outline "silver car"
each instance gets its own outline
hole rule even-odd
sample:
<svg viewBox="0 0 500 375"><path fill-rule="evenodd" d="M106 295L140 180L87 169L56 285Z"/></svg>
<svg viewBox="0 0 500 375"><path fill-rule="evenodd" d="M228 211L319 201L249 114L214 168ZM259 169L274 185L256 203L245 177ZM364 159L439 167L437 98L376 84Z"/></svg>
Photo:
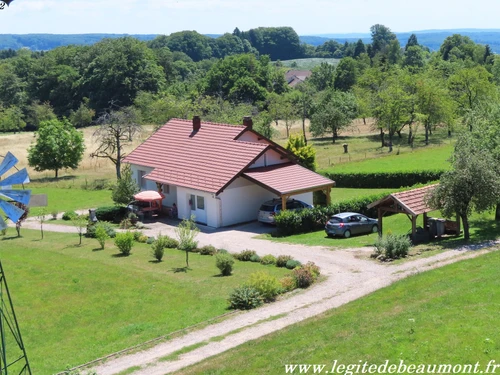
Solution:
<svg viewBox="0 0 500 375"><path fill-rule="evenodd" d="M264 202L261 206L258 215L258 221L264 223L271 224L275 224L275 215L279 213L282 209L282 203L281 199L274 199L269 201ZM313 206L304 202L297 200L293 199L289 199L286 203L286 210L297 210L307 208L312 208Z"/></svg>
<svg viewBox="0 0 500 375"><path fill-rule="evenodd" d="M378 220L370 218L358 213L346 212L348 213L340 213L332 216L326 224L324 229L329 237L340 236L347 238L352 237L350 235L375 233L378 232Z"/></svg>

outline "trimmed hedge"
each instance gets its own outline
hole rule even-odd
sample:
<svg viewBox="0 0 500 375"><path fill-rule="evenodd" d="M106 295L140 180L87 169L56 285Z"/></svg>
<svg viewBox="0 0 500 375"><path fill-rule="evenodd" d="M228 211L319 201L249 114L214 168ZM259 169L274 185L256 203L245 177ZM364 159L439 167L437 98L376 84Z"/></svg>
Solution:
<svg viewBox="0 0 500 375"><path fill-rule="evenodd" d="M128 213L127 211L127 207L121 206L106 206L104 207L100 207L96 209L96 216L99 221L106 221L110 222L119 223L126 217Z"/></svg>
<svg viewBox="0 0 500 375"><path fill-rule="evenodd" d="M443 170L423 170L421 171L391 172L359 173L336 173L324 172L323 175L335 181L336 183L336 187L349 188L386 188L397 189L404 187L412 186L416 184L426 184L426 183L439 180L441 176L445 171Z"/></svg>
<svg viewBox="0 0 500 375"><path fill-rule="evenodd" d="M298 211L291 210L281 211L275 218L276 226L278 235L285 236L301 233L305 233L317 230L323 229L326 222L332 215L343 212L354 212L363 214L370 217L376 217L377 213L376 209L368 209L367 205L386 196L387 192L334 203L332 205L324 207L316 207L309 209L305 209Z"/></svg>

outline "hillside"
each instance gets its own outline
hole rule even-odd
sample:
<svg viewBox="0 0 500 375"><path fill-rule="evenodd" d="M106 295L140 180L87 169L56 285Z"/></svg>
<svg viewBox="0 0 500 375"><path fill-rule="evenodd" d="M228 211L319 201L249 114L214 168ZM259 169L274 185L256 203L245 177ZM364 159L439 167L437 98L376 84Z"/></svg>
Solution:
<svg viewBox="0 0 500 375"><path fill-rule="evenodd" d="M137 34L133 35L125 34L0 34L0 49L13 49L28 48L32 50L49 50L57 47L71 44L82 45L89 45L97 42L104 38L117 38L125 36L131 36L145 41L154 39L157 35L153 34ZM451 30L426 30L410 32L395 32L401 45L404 46L412 33L416 34L419 43L433 50L437 50L440 46L446 37L450 36L457 33L469 37L475 42L481 44L489 44L494 53L500 53L500 29L453 29ZM341 43L348 42L355 42L359 39L362 39L364 43L371 43L370 33L352 33L350 34L325 34L305 36L300 36L300 42L316 46L321 45L327 41L333 39ZM207 34L207 36L216 38L221 35L215 34Z"/></svg>

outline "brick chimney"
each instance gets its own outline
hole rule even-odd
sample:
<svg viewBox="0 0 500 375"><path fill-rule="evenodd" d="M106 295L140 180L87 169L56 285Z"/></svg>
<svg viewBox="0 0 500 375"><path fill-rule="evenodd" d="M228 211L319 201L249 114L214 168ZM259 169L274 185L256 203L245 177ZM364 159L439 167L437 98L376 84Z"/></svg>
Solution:
<svg viewBox="0 0 500 375"><path fill-rule="evenodd" d="M243 124L248 130L252 130L253 124L252 118L249 116L245 116L243 120Z"/></svg>
<svg viewBox="0 0 500 375"><path fill-rule="evenodd" d="M193 119L193 132L196 132L200 130L201 126L201 120L199 116L194 116Z"/></svg>

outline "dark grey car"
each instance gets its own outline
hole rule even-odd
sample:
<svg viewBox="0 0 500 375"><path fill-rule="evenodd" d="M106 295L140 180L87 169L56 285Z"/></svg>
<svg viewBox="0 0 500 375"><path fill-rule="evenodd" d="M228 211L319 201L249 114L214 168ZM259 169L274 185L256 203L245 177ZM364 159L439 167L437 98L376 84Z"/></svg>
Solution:
<svg viewBox="0 0 500 375"><path fill-rule="evenodd" d="M351 235L375 233L378 232L378 220L370 218L358 213L347 212L333 215L325 225L325 231L329 237L340 236L347 238L351 237Z"/></svg>

